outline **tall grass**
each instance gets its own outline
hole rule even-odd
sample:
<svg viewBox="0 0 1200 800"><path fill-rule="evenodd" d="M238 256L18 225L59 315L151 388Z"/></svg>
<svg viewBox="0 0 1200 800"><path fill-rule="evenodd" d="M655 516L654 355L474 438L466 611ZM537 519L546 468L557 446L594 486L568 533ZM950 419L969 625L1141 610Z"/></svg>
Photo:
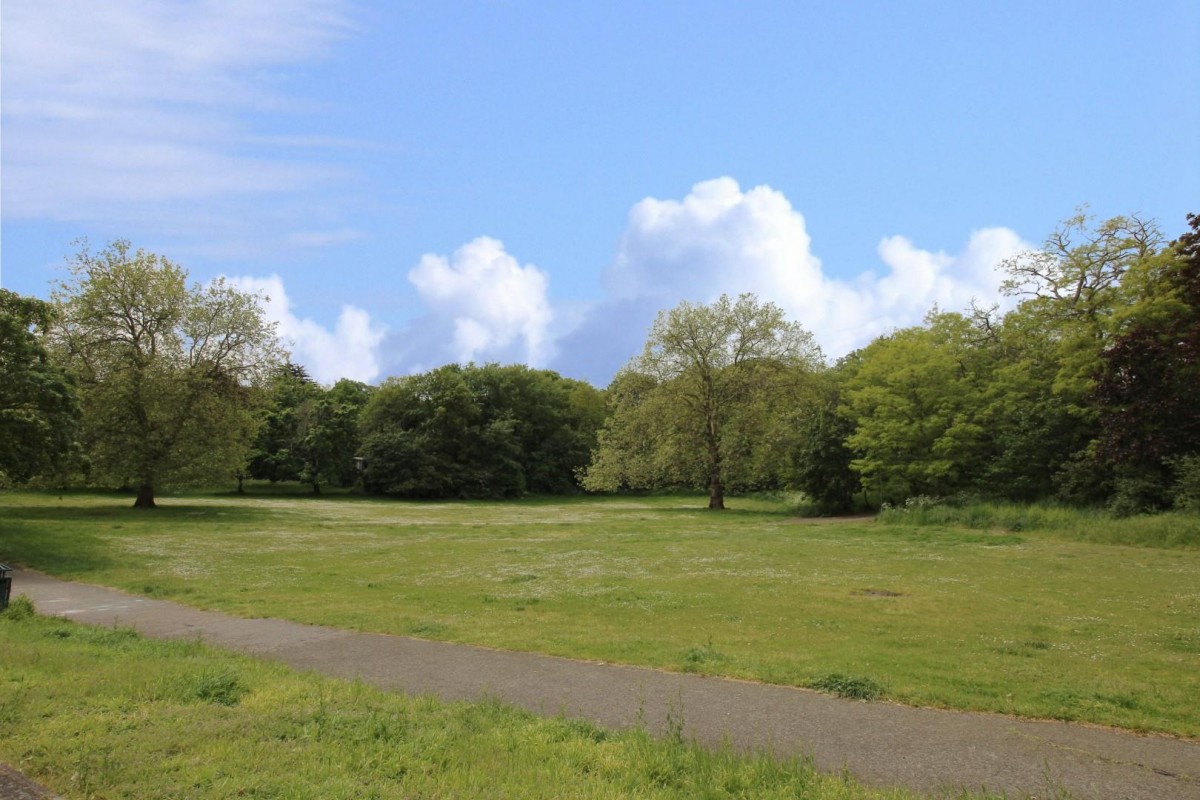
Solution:
<svg viewBox="0 0 1200 800"><path fill-rule="evenodd" d="M327 679L192 643L147 640L130 631L92 628L22 613L0 614L0 759L68 797L207 798L252 797L296 800L350 798L809 798L815 800L915 797L910 792L870 790L845 777L818 773L806 761L705 750L685 740L679 724L661 741L640 730L610 732L576 720L538 718L498 702L454 703L382 692L360 684Z"/></svg>
<svg viewBox="0 0 1200 800"><path fill-rule="evenodd" d="M1193 511L1178 511L1155 514L1119 517L1100 509L1083 509L1043 503L1026 504L977 501L961 503L922 499L902 506L884 509L877 518L880 522L893 525L954 526L978 530L1035 531L1083 542L1162 548L1200 549L1200 513Z"/></svg>

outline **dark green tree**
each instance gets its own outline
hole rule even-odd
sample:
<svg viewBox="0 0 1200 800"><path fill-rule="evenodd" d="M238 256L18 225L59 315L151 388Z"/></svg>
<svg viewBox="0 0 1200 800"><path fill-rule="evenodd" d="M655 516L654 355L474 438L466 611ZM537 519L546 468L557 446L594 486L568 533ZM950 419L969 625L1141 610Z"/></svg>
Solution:
<svg viewBox="0 0 1200 800"><path fill-rule="evenodd" d="M852 467L855 453L846 443L855 430L855 422L841 411L841 384L857 356L851 354L824 376L814 400L796 420L797 438L792 450L788 481L791 486L802 491L815 502L819 511L824 514L844 513L853 509L854 495L862 490L860 478Z"/></svg>
<svg viewBox="0 0 1200 800"><path fill-rule="evenodd" d="M366 459L364 483L368 491L408 497L512 497L527 492L567 492L575 490L574 473L582 467L593 444L602 406L601 394L588 385L562 378L555 373L520 366L480 365L448 365L426 373L387 380L372 396L363 411L361 455Z"/></svg>
<svg viewBox="0 0 1200 800"><path fill-rule="evenodd" d="M1121 499L1131 511L1167 505L1179 460L1200 455L1200 292L1200 216L1188 214L1190 230L1180 237L1163 260L1150 265L1148 278L1139 285L1142 294L1127 316L1127 323L1102 353L1093 396L1098 408L1101 430L1098 453L1116 468Z"/></svg>
<svg viewBox="0 0 1200 800"><path fill-rule="evenodd" d="M320 390L300 407L296 446L301 464L299 479L312 487L314 493L319 493L321 483L344 487L352 484L357 476L354 459L360 447L359 427L361 414L370 396L371 388L363 383L343 378L328 390Z"/></svg>
<svg viewBox="0 0 1200 800"><path fill-rule="evenodd" d="M306 464L300 422L309 415L311 406L321 394L321 389L302 366L287 362L275 371L267 388L261 424L250 455L247 470L250 477L273 482L286 481L299 481Z"/></svg>
<svg viewBox="0 0 1200 800"><path fill-rule="evenodd" d="M54 307L48 303L0 288L0 476L20 483L36 475L57 471L75 447L78 427L79 408L74 384L69 375L52 361L43 340L54 321Z"/></svg>

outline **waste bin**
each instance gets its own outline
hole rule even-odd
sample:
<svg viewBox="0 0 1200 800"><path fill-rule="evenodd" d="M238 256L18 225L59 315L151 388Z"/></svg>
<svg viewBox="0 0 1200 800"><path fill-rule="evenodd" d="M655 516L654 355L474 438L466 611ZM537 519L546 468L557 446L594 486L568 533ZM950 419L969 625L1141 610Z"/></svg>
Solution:
<svg viewBox="0 0 1200 800"><path fill-rule="evenodd" d="M3 564L0 564L0 612L8 607L11 588L11 575L10 577L11 568Z"/></svg>

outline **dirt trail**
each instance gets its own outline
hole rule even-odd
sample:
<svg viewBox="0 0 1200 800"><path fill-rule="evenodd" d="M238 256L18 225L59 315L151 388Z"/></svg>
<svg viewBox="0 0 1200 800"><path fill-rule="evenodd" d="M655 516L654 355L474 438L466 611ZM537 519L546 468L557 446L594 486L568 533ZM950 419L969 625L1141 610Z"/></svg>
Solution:
<svg viewBox="0 0 1200 800"><path fill-rule="evenodd" d="M15 571L13 593L29 595L40 612L95 625L128 626L154 637L195 639L338 677L359 678L380 688L457 699L496 697L539 714L577 717L620 729L642 722L652 731L665 732L670 720L683 720L684 734L710 746L726 742L740 749L769 748L780 754L805 753L823 770L847 770L863 783L880 786L902 785L925 793L966 788L1040 797L1060 796L1063 789L1073 798L1200 799L1200 741L1148 736L1084 725L842 700L799 689L374 634L366 634L271 619L243 619L89 585L62 581L33 571Z"/></svg>

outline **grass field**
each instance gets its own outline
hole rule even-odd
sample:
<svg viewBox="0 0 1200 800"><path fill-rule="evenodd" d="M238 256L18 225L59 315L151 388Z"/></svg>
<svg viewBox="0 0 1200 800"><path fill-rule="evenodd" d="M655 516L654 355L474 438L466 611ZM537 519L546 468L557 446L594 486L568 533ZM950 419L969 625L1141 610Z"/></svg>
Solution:
<svg viewBox="0 0 1200 800"><path fill-rule="evenodd" d="M1196 737L1200 730L1200 549L1094 544L1063 530L966 529L957 525L859 522L801 523L772 501L736 500L728 513L705 512L697 498L579 498L496 503L409 503L358 498L191 496L165 500L158 512L135 512L126 497L13 493L0 499L0 557L59 575L248 616L268 616L352 628L868 694L907 703L1077 720Z"/></svg>
<svg viewBox="0 0 1200 800"><path fill-rule="evenodd" d="M0 758L68 797L203 798L249 797L326 800L372 798L805 798L819 800L914 797L906 792L875 792L842 777L819 774L804 762L705 751L676 735L659 742L641 731L612 733L573 720L536 718L498 703L447 703L381 692L362 685L298 674L280 666L217 651L199 644L145 640L130 631L89 628L58 620L0 613Z"/></svg>

